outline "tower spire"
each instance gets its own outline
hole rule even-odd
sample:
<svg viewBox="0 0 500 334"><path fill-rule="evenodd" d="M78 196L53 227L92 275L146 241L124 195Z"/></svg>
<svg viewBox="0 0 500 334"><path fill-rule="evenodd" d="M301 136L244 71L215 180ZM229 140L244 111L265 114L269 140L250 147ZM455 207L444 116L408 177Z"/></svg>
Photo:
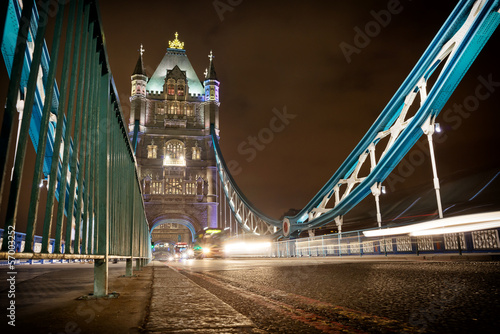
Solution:
<svg viewBox="0 0 500 334"><path fill-rule="evenodd" d="M208 80L217 80L217 78L213 60L215 57L212 52L212 50L211 50L209 55L208 56L210 60L209 70L205 72L205 79Z"/></svg>
<svg viewBox="0 0 500 334"><path fill-rule="evenodd" d="M140 49L138 50L140 54L137 62L133 73L132 75L138 75L136 74L142 75L146 75L143 64L142 57L142 56L145 51L142 44L140 45Z"/></svg>

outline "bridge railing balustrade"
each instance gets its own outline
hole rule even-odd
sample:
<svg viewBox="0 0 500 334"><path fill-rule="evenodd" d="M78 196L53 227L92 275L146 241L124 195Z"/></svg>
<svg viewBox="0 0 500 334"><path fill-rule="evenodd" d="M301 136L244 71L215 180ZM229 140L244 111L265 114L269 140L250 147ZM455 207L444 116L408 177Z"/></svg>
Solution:
<svg viewBox="0 0 500 334"><path fill-rule="evenodd" d="M321 257L332 256L336 257L349 256L355 256L359 257L366 256L441 254L452 254L473 253L477 254L486 253L500 254L500 240L499 235L500 229L490 229L477 231L424 236L413 236L405 235L374 237L364 237L363 231L345 232L305 238L301 238L274 242L271 247L270 256L279 258L288 257Z"/></svg>
<svg viewBox="0 0 500 334"><path fill-rule="evenodd" d="M51 0L24 0L22 9L18 0L10 0L0 8L0 30L1 50L10 79L8 83L7 98L0 138L0 174L1 180L0 201L7 202L6 218L3 226L0 259L6 260L13 251L15 259L57 259L61 260L90 259L95 261L95 295L107 295L107 262L109 258L127 258L127 275L131 276L133 257L141 264L151 258L150 236L134 154L128 138L128 127L124 121L120 103L109 65L98 2L86 0L60 1L54 7ZM36 150L34 173L28 172L25 163L29 138ZM29 203L20 199L22 177L32 180ZM28 210L27 222L16 224L20 210ZM22 115L19 128L14 121L18 118L17 111ZM42 190L47 192L45 201L40 200ZM49 36L45 30L49 24L53 29ZM39 210L39 203L45 203L45 210ZM15 155L14 166L10 162ZM46 44L51 45L50 53Z"/></svg>

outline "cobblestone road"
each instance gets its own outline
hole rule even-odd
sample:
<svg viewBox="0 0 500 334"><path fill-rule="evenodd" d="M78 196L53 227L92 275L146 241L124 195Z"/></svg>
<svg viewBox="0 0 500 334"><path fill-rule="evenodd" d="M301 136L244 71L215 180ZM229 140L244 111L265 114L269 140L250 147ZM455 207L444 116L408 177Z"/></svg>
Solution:
<svg viewBox="0 0 500 334"><path fill-rule="evenodd" d="M378 333L382 332L467 333L497 333L500 323L498 298L500 291L500 262L358 262L307 261L231 260L204 260L193 263L174 263L170 265L252 320L259 329L271 332L293 333L356 332Z"/></svg>

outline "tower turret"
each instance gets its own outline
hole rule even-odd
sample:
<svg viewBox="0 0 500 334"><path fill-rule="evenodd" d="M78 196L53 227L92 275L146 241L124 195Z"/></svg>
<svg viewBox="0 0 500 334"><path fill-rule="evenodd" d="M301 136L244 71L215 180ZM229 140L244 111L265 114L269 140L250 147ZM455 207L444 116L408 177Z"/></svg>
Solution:
<svg viewBox="0 0 500 334"><path fill-rule="evenodd" d="M144 49L142 43L139 51L140 54L132 75L131 78L131 95L130 100L131 104L130 117L130 130L132 132L135 121L138 120L141 125L145 124L146 91L146 86L148 78L144 69L142 57L145 50Z"/></svg>
<svg viewBox="0 0 500 334"><path fill-rule="evenodd" d="M217 132L219 131L219 108L220 104L219 95L219 89L220 83L217 79L214 63L214 58L212 51L210 51L209 58L210 60L209 69L205 70L205 79L204 83L205 93L205 118L206 126L210 127L210 124L214 124Z"/></svg>

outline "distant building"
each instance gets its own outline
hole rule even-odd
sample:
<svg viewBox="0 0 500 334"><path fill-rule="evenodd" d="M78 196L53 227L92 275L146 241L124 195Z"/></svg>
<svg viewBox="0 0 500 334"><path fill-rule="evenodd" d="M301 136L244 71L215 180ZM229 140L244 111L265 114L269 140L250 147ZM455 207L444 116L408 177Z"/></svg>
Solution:
<svg viewBox="0 0 500 334"><path fill-rule="evenodd" d="M174 240L163 240L167 242L191 242L186 237L193 237L195 232L207 227L218 228L218 178L212 141L210 135L210 126L213 124L219 135L219 82L216 75L212 51L209 56L209 66L205 73L203 82L200 81L191 64L184 48L184 43L180 42L176 32L174 41L170 41L164 57L150 78L146 75L143 63L143 50L141 45L140 55L131 78L131 105L129 129L131 142L134 146L134 130L137 126L136 153L139 177L143 190L147 216L152 228L166 223L179 228L178 233L169 228ZM185 233L189 229L191 233Z"/></svg>

